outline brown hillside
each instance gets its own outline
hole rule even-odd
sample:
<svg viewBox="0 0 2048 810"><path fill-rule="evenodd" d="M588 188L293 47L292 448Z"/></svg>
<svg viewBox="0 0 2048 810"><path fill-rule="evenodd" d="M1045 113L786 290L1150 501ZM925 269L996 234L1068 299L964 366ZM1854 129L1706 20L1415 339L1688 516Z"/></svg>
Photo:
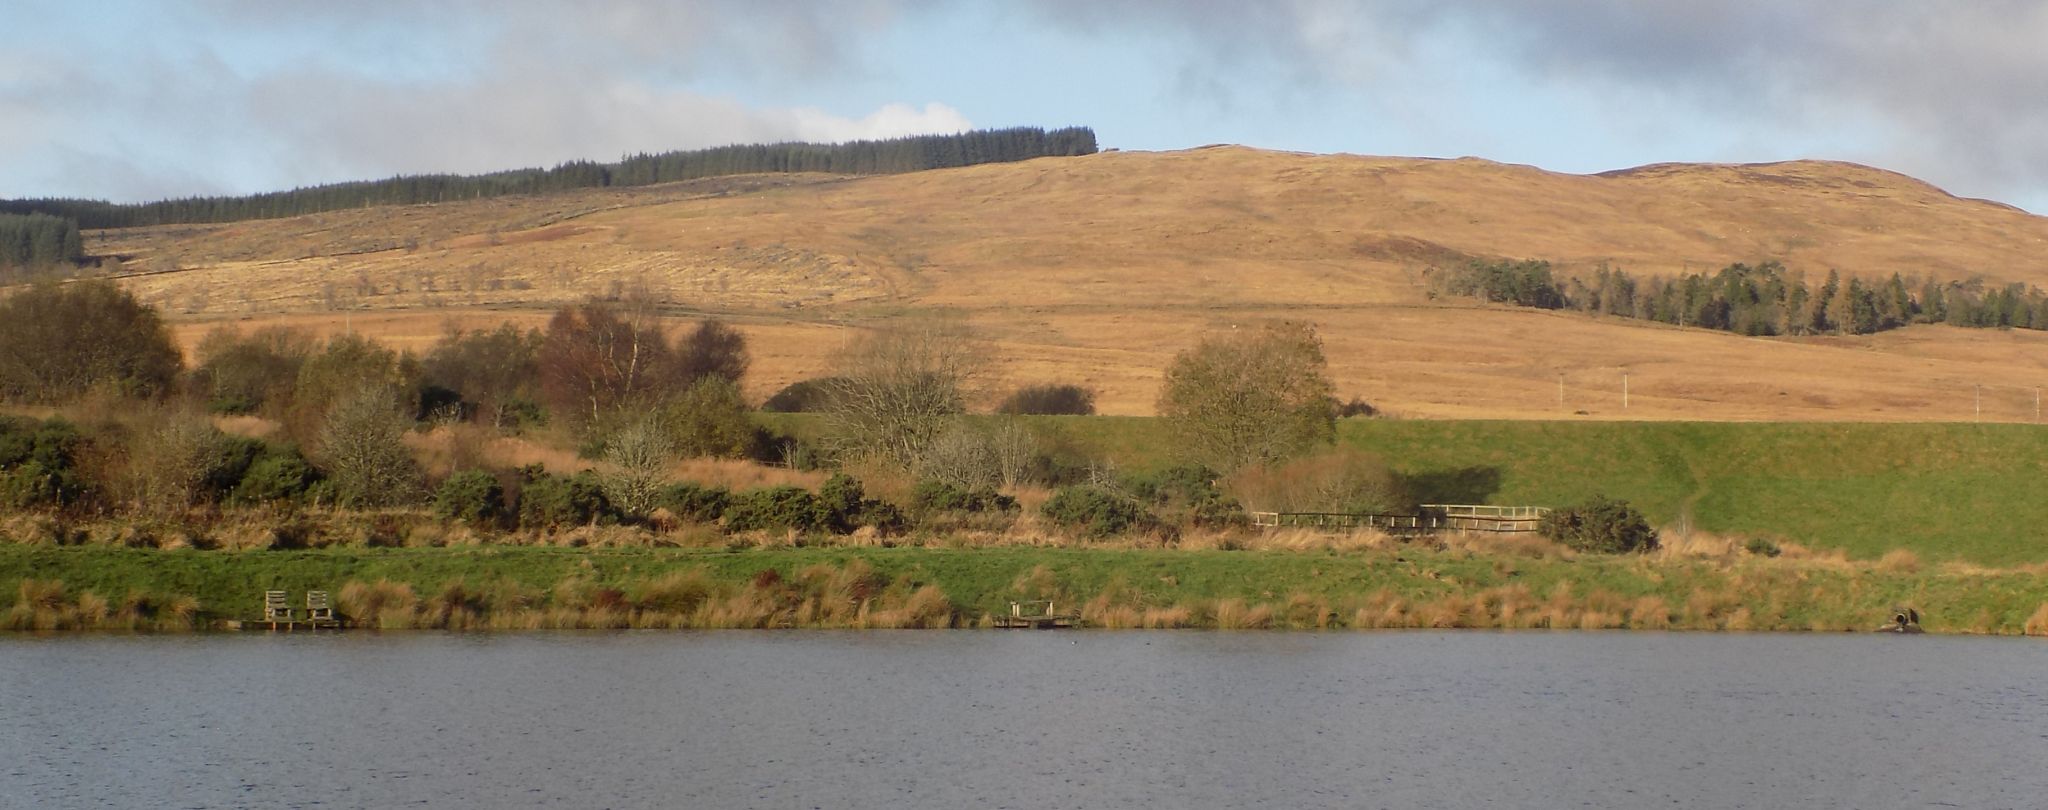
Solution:
<svg viewBox="0 0 2048 810"><path fill-rule="evenodd" d="M1340 387L1410 416L1546 417L1583 410L1595 418L1973 419L1976 383L1990 383L1985 418L2032 419L2032 387L2048 384L2048 335L1919 328L1862 339L1757 340L1619 321L1426 301L1418 279L1423 268L1476 256L1552 259L1571 273L1605 261L1643 274L1714 268L1733 261L1781 260L1799 271L2048 282L2048 220L1993 203L1956 198L1909 177L1851 164L1807 161L1764 165L1659 165L1583 177L1482 161L1302 155L1220 147L1170 153L1116 153L880 177L735 178L634 190L340 212L288 220L96 233L88 250L124 255L130 269L171 270L127 282L196 330L224 318L275 317L428 340L446 318L535 320L553 303L642 289L689 313L720 313L756 331L756 396L822 369L842 330L936 306L964 312L996 341L1008 383L1071 379L1097 385L1110 412L1149 412L1160 366L1202 331L1274 317L1306 318L1323 325ZM1621 369L1631 373L1631 408L1619 411ZM1566 407L1557 407L1558 374L1566 376Z"/></svg>

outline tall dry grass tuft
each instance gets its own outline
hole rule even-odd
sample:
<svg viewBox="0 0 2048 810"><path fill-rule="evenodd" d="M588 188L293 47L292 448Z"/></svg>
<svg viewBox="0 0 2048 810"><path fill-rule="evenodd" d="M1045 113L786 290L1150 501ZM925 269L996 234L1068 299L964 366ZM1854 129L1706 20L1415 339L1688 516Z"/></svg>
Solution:
<svg viewBox="0 0 2048 810"><path fill-rule="evenodd" d="M1922 562L1919 556L1911 550L1903 548L1898 548L1887 552L1876 562L1876 569L1887 573L1904 574L1918 573L1922 567Z"/></svg>
<svg viewBox="0 0 2048 810"><path fill-rule="evenodd" d="M1637 599L1628 609L1628 619L1630 626L1641 629L1668 629L1671 625L1672 613L1668 604L1663 598L1656 596L1645 596Z"/></svg>
<svg viewBox="0 0 2048 810"><path fill-rule="evenodd" d="M1217 600L1211 608L1210 612L1214 625L1218 629L1232 630L1251 629L1264 629L1271 626L1274 615L1272 607L1262 603L1249 605L1242 599L1231 597Z"/></svg>
<svg viewBox="0 0 2048 810"><path fill-rule="evenodd" d="M2048 601L2044 603L2030 615L2023 625L2023 632L2028 635L2048 635Z"/></svg>
<svg viewBox="0 0 2048 810"><path fill-rule="evenodd" d="M636 609L642 612L683 616L694 614L713 594L713 584L702 570L692 570L671 572L653 580L645 581L632 591L632 601Z"/></svg>
<svg viewBox="0 0 2048 810"><path fill-rule="evenodd" d="M343 616L358 625L388 629L400 629L412 626L418 599L411 585L380 578L375 584L352 580L344 584L337 596L337 603Z"/></svg>

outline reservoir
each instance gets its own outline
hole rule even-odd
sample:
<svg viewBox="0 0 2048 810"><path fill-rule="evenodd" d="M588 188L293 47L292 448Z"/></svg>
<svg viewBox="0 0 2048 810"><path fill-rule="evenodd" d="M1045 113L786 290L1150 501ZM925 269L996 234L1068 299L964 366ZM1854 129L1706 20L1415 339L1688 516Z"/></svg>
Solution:
<svg viewBox="0 0 2048 810"><path fill-rule="evenodd" d="M2040 807L2048 782L2048 645L2038 640L1867 635L1409 632L1329 633L878 631L463 633L0 637L0 807L318 807L1033 808L1470 808L1474 807L1713 808Z"/></svg>

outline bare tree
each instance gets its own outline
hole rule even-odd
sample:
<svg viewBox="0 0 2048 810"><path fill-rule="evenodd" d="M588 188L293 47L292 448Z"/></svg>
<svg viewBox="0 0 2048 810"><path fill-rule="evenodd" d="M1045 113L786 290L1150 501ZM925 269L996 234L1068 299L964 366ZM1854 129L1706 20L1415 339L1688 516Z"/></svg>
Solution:
<svg viewBox="0 0 2048 810"><path fill-rule="evenodd" d="M597 423L609 409L670 384L675 366L669 346L650 314L634 311L622 313L620 309L597 301L559 309L550 321L537 358L543 392L551 408L561 416Z"/></svg>
<svg viewBox="0 0 2048 810"><path fill-rule="evenodd" d="M674 455L675 444L668 432L655 418L649 417L637 421L615 432L605 446L604 458L615 468L601 480L606 498L629 515L643 516L653 511L666 480L666 467Z"/></svg>
<svg viewBox="0 0 2048 810"><path fill-rule="evenodd" d="M370 385L341 398L328 413L319 435L320 461L335 489L336 500L343 505L375 507L405 504L417 500L423 491L419 467L402 441L410 423L395 403L398 397L386 387Z"/></svg>
<svg viewBox="0 0 2048 810"><path fill-rule="evenodd" d="M874 331L857 337L835 357L834 366L839 375L829 381L826 421L844 450L874 456L910 469L964 409L967 393L987 365L984 351L963 323L933 319Z"/></svg>

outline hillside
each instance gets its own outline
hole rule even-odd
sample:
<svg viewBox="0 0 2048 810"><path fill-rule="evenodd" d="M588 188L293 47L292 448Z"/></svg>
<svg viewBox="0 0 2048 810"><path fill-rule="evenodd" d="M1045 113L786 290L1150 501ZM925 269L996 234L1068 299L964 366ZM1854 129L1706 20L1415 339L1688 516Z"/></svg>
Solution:
<svg viewBox="0 0 2048 810"><path fill-rule="evenodd" d="M1484 161L1305 155L1219 147L1168 153L1111 153L875 177L782 175L408 207L340 211L285 220L92 232L86 249L153 273L128 283L177 317L188 336L221 319L280 319L325 329L360 328L413 344L431 339L446 319L538 321L553 303L640 290L666 300L681 318L712 312L735 320L755 336L754 396L821 371L844 330L933 307L960 311L992 338L1007 382L1070 380L1098 386L1107 412L1149 413L1160 367L1204 330L1278 317L1314 320L1323 328L1340 392L1361 395L1400 415L1431 417L1965 421L1976 418L1981 383L1984 420L2032 421L2034 387L2048 385L2048 334L1919 327L1858 338L1766 339L1428 299L1419 277L1424 268L1479 257L1546 258L1570 274L1603 262L1652 276L1774 258L1817 277L1831 268L1871 277L1898 273L2048 284L2048 220L1993 203L1956 198L1908 177L1852 164L1660 165L1597 175L1570 175ZM1620 407L1623 371L1631 385L1628 409Z"/></svg>

